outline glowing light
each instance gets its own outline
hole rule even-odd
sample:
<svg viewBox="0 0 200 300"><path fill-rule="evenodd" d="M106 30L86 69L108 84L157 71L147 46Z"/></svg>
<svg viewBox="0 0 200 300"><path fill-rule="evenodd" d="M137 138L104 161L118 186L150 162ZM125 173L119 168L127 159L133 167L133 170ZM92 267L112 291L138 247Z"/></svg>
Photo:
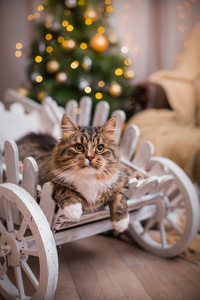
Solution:
<svg viewBox="0 0 200 300"><path fill-rule="evenodd" d="M71 66L72 69L76 69L79 65L79 62L77 61L73 61L75 62L72 62L70 66Z"/></svg>
<svg viewBox="0 0 200 300"><path fill-rule="evenodd" d="M98 30L98 32L102 34L103 33L105 32L105 28L103 27L99 27Z"/></svg>
<svg viewBox="0 0 200 300"><path fill-rule="evenodd" d="M44 6L43 5L39 5L37 9L39 10L37 11L41 11L44 10Z"/></svg>
<svg viewBox="0 0 200 300"><path fill-rule="evenodd" d="M66 40L65 39L62 43L63 47L67 47L68 45L68 41Z"/></svg>
<svg viewBox="0 0 200 300"><path fill-rule="evenodd" d="M20 57L22 54L22 52L18 50L15 52L15 56L18 57Z"/></svg>
<svg viewBox="0 0 200 300"><path fill-rule="evenodd" d="M124 60L124 64L128 66L132 64L132 60L129 58L128 58Z"/></svg>
<svg viewBox="0 0 200 300"><path fill-rule="evenodd" d="M106 8L107 12L112 12L113 11L113 7L111 6L109 6Z"/></svg>
<svg viewBox="0 0 200 300"><path fill-rule="evenodd" d="M181 53L180 53L176 55L176 59L179 61L182 61L184 57L185 56Z"/></svg>
<svg viewBox="0 0 200 300"><path fill-rule="evenodd" d="M35 81L39 83L43 81L43 77L40 75L38 75L35 80L37 80Z"/></svg>
<svg viewBox="0 0 200 300"><path fill-rule="evenodd" d="M42 57L40 56L36 56L35 59L36 62L39 63L42 61Z"/></svg>
<svg viewBox="0 0 200 300"><path fill-rule="evenodd" d="M87 49L87 44L85 43L81 43L80 48L84 50L85 49Z"/></svg>
<svg viewBox="0 0 200 300"><path fill-rule="evenodd" d="M104 87L105 86L105 82L103 81L99 81L98 84L99 87Z"/></svg>
<svg viewBox="0 0 200 300"><path fill-rule="evenodd" d="M91 87L87 86L87 88L86 86L84 90L85 92L86 93L91 93L92 90Z"/></svg>
<svg viewBox="0 0 200 300"><path fill-rule="evenodd" d="M123 70L120 68L119 68L115 70L115 75L119 76L123 74Z"/></svg>
<svg viewBox="0 0 200 300"><path fill-rule="evenodd" d="M105 4L108 5L110 5L111 4L111 0L105 0Z"/></svg>
<svg viewBox="0 0 200 300"><path fill-rule="evenodd" d="M40 17L40 13L39 12L35 12L37 13L34 13L34 18L36 19Z"/></svg>
<svg viewBox="0 0 200 300"><path fill-rule="evenodd" d="M70 10L66 10L65 13L66 16L68 16L72 13L71 12Z"/></svg>
<svg viewBox="0 0 200 300"><path fill-rule="evenodd" d="M64 27L67 27L69 24L70 23L66 20L65 19L62 23L63 28Z"/></svg>
<svg viewBox="0 0 200 300"><path fill-rule="evenodd" d="M83 0L79 0L78 5L80 5L80 6L85 4L85 1Z"/></svg>
<svg viewBox="0 0 200 300"><path fill-rule="evenodd" d="M18 49L18 50L22 48L23 47L22 43L17 43L16 45L16 49Z"/></svg>
<svg viewBox="0 0 200 300"><path fill-rule="evenodd" d="M85 21L86 26L87 25L91 25L92 24L92 20L89 18L88 17Z"/></svg>
<svg viewBox="0 0 200 300"><path fill-rule="evenodd" d="M53 52L53 47L51 46L47 46L46 51L49 53Z"/></svg>
<svg viewBox="0 0 200 300"><path fill-rule="evenodd" d="M178 5L177 8L180 12L181 11L183 10L183 6L182 5Z"/></svg>
<svg viewBox="0 0 200 300"><path fill-rule="evenodd" d="M47 33L45 37L46 39L47 40L51 40L52 38L52 36L49 32L48 35Z"/></svg>
<svg viewBox="0 0 200 300"><path fill-rule="evenodd" d="M185 1L184 4L184 6L189 7L190 5L191 4L187 1Z"/></svg>
<svg viewBox="0 0 200 300"><path fill-rule="evenodd" d="M75 49L76 47L76 42L74 40L70 39L68 42L68 48L71 49Z"/></svg>
<svg viewBox="0 0 200 300"><path fill-rule="evenodd" d="M58 38L58 42L61 43L65 42L64 41L64 37L60 36Z"/></svg>
<svg viewBox="0 0 200 300"><path fill-rule="evenodd" d="M76 108L75 111L75 113L79 115L81 112L81 108Z"/></svg>
<svg viewBox="0 0 200 300"><path fill-rule="evenodd" d="M33 20L34 16L31 14L30 13L27 17L27 19L30 20L28 21Z"/></svg>
<svg viewBox="0 0 200 300"><path fill-rule="evenodd" d="M73 31L74 27L72 25L68 25L66 29L68 30L66 31Z"/></svg>
<svg viewBox="0 0 200 300"><path fill-rule="evenodd" d="M122 54L123 53L127 53L129 50L127 46L123 46L121 49Z"/></svg>
<svg viewBox="0 0 200 300"><path fill-rule="evenodd" d="M184 44L185 47L189 47L190 43L189 41L185 41Z"/></svg>
<svg viewBox="0 0 200 300"><path fill-rule="evenodd" d="M102 93L98 92L95 94L96 99L100 100L100 98L101 100L103 96Z"/></svg>

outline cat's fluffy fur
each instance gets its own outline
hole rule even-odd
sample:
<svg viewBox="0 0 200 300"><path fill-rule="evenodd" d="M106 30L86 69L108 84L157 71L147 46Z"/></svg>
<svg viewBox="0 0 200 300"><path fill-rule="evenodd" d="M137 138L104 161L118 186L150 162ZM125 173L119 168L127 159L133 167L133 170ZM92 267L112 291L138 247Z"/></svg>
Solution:
<svg viewBox="0 0 200 300"><path fill-rule="evenodd" d="M104 125L99 127L87 126L76 126L65 114L61 122L62 138L54 145L55 141L52 140L48 147L43 145L41 152L44 154L43 158L36 155L39 148L33 153L35 158L42 162L42 166L39 165L39 169L43 168L40 178L41 184L45 181L51 181L53 184L53 190L52 197L63 210L64 214L70 219L80 219L83 210L93 210L104 205L109 205L110 209L110 218L114 228L119 232L123 231L127 228L129 219L127 205L128 181L128 176L127 172L120 163L120 157L119 152L114 140L114 135L116 124L116 119L112 118ZM46 158L44 160L45 154L46 149ZM19 146L23 144L20 141ZM34 139L32 138L32 144Z"/></svg>

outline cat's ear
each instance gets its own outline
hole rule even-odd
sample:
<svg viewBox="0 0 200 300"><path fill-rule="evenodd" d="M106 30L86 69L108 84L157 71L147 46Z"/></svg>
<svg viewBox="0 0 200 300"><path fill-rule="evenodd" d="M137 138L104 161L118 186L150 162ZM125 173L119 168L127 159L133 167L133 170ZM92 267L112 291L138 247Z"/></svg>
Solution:
<svg viewBox="0 0 200 300"><path fill-rule="evenodd" d="M114 137L115 130L116 126L116 117L113 117L107 121L100 129L103 133L104 131L104 135L105 133L108 137L113 139Z"/></svg>
<svg viewBox="0 0 200 300"><path fill-rule="evenodd" d="M61 129L63 137L66 137L75 133L78 129L78 128L71 120L67 115L63 115L61 122Z"/></svg>

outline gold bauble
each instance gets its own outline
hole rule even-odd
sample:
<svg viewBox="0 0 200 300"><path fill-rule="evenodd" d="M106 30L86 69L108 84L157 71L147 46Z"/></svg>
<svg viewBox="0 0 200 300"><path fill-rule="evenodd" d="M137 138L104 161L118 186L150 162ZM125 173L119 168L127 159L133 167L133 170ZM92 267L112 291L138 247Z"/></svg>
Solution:
<svg viewBox="0 0 200 300"><path fill-rule="evenodd" d="M97 11L96 10L92 8L88 8L86 12L84 14L84 18L87 19L91 19L92 21L96 21L98 17Z"/></svg>
<svg viewBox="0 0 200 300"><path fill-rule="evenodd" d="M37 98L41 103L42 101L47 95L48 94L44 91L42 91L37 94Z"/></svg>
<svg viewBox="0 0 200 300"><path fill-rule="evenodd" d="M91 39L90 43L90 47L97 52L103 52L108 49L109 44L108 39L104 36L100 34L97 34Z"/></svg>
<svg viewBox="0 0 200 300"><path fill-rule="evenodd" d="M58 62L55 60L51 60L46 64L46 68L49 74L50 73L55 73L59 70L60 66Z"/></svg>
<svg viewBox="0 0 200 300"><path fill-rule="evenodd" d="M24 87L19 87L19 89L18 87L16 91L20 94L24 96L27 96L28 94L28 90Z"/></svg>
<svg viewBox="0 0 200 300"><path fill-rule="evenodd" d="M122 94L122 89L121 85L120 85L117 83L112 83L110 87L109 92L112 96L118 97L119 96Z"/></svg>
<svg viewBox="0 0 200 300"><path fill-rule="evenodd" d="M60 72L56 74L56 80L58 83L62 83L61 84L66 82L67 80L67 74L64 72Z"/></svg>
<svg viewBox="0 0 200 300"><path fill-rule="evenodd" d="M131 79L135 77L135 72L133 70L129 69L128 69L124 72L124 76L128 79Z"/></svg>

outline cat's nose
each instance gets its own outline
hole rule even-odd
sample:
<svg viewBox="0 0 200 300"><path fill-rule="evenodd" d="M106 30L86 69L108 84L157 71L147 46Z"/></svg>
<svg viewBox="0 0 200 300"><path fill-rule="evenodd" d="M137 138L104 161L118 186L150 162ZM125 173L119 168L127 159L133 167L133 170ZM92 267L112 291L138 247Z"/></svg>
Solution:
<svg viewBox="0 0 200 300"><path fill-rule="evenodd" d="M87 156L86 158L91 162L94 157L95 156Z"/></svg>

